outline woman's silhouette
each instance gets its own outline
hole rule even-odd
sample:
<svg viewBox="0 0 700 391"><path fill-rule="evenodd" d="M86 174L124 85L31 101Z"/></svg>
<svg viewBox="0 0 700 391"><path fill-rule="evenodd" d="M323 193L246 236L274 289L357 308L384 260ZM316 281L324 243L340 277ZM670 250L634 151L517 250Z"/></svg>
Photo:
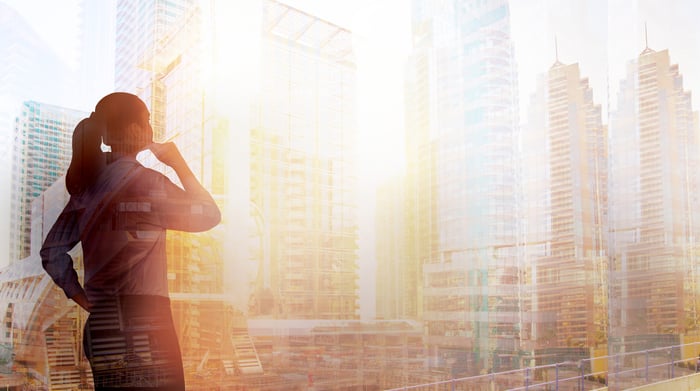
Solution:
<svg viewBox="0 0 700 391"><path fill-rule="evenodd" d="M78 124L73 134L73 155L66 177L66 185L71 197L40 249L43 267L65 294L90 313L86 322L83 344L92 369L96 390L111 389L185 390L181 356L173 324L167 287L168 279L165 243L167 229L195 232L207 230L220 223L220 212L213 199L197 180L173 143L153 144L148 108L137 96L126 93L112 93L100 100L91 116ZM162 174L144 167L136 159L136 154L149 148L159 160L174 169L182 185L176 186ZM85 274L83 287L79 282L69 252L78 242L82 244ZM111 147L111 152L101 152L102 142Z"/></svg>

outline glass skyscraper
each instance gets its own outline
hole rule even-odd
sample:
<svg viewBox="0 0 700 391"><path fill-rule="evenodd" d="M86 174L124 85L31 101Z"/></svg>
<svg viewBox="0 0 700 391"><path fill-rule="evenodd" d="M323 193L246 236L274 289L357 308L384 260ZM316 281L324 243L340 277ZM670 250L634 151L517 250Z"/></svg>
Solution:
<svg viewBox="0 0 700 391"><path fill-rule="evenodd" d="M520 276L516 244L518 235L518 192L515 162L518 105L515 67L509 24L508 1L456 1L414 1L412 19L414 50L408 63L407 84L407 218L413 245L410 251L411 268L422 274L422 313L427 332L426 339L432 366L447 369L454 376L478 373L482 369L504 369L519 365L513 353L519 351L521 323Z"/></svg>

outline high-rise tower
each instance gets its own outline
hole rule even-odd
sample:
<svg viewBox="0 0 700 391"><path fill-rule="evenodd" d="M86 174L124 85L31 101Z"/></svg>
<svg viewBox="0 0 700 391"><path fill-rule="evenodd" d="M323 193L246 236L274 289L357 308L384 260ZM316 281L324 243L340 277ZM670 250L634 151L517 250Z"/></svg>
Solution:
<svg viewBox="0 0 700 391"><path fill-rule="evenodd" d="M423 318L426 324L428 346L433 366L450 369L453 375L475 373L485 368L502 369L518 365L513 353L519 350L521 323L518 258L516 249L518 196L515 165L517 112L516 72L509 26L509 9L506 1L480 1L455 0L439 2L414 1L412 14L414 51L409 60L407 76L407 175L406 194L411 264L417 273L422 272Z"/></svg>
<svg viewBox="0 0 700 391"><path fill-rule="evenodd" d="M71 158L71 138L74 127L87 113L33 101L23 102L21 114L16 120L12 172L12 184L11 225L14 229L10 233L10 257L13 262L28 256L30 251L31 225L31 202L66 172Z"/></svg>
<svg viewBox="0 0 700 391"><path fill-rule="evenodd" d="M678 344L680 336L698 328L696 289L698 272L697 259L697 239L699 234L700 202L698 195L700 188L698 121L697 113L692 111L690 92L683 90L683 80L677 65L671 65L668 50L655 51L647 47L628 67L627 76L621 83L617 110L611 115L610 134L610 180L611 298L615 298L610 310L610 335L613 351L641 349Z"/></svg>
<svg viewBox="0 0 700 391"><path fill-rule="evenodd" d="M523 133L522 142L523 158L524 199L542 213L527 214L526 226L532 231L526 235L528 247L540 249L539 253L528 257L526 283L533 288L526 307L532 318L527 347L534 355L537 364L579 359L588 357L589 349L598 345L604 346L606 341L607 309L607 257L607 131L602 124L601 109L593 101L588 79L581 79L578 64L564 65L557 60L541 80L530 111L531 123Z"/></svg>
<svg viewBox="0 0 700 391"><path fill-rule="evenodd" d="M357 259L358 236L356 155L357 143L356 116L356 72L350 31L276 1L265 1L263 16L263 32L261 41L260 100L254 107L250 140L250 195L253 213L260 223L265 239L250 309L253 314L270 314L280 319L355 319L359 317Z"/></svg>

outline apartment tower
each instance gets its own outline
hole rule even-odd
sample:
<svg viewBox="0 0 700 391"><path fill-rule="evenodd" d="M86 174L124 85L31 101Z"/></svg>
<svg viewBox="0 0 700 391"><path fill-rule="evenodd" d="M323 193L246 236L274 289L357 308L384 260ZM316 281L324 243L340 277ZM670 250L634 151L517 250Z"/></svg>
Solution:
<svg viewBox="0 0 700 391"><path fill-rule="evenodd" d="M602 122L600 106L594 103L588 79L581 78L578 64L564 65L557 60L540 81L530 112L531 125L525 131L533 134L523 135L523 154L531 159L523 161L523 177L541 186L523 186L525 198L543 200L537 205L542 213L528 215L527 226L533 231L528 234L528 247L540 249L539 253L528 257L526 284L532 288L526 309L532 317L527 346L538 365L587 358L591 347L605 346L607 318L607 257L607 134ZM540 165L535 159L541 159Z"/></svg>
<svg viewBox="0 0 700 391"><path fill-rule="evenodd" d="M678 344L683 336L698 331L696 291L698 273L697 256L697 239L699 234L700 202L698 193L700 189L698 115L692 111L690 92L683 90L683 80L677 65L671 64L668 50L656 51L646 47L635 60L629 63L626 78L621 82L617 108L610 119L610 226L611 254L610 295L615 298L610 307L610 335L613 352L637 350Z"/></svg>

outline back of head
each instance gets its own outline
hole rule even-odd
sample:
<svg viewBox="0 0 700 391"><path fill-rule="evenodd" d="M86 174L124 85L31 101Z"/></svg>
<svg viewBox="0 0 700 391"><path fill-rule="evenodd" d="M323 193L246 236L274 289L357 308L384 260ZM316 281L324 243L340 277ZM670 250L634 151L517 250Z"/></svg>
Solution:
<svg viewBox="0 0 700 391"><path fill-rule="evenodd" d="M115 92L104 97L97 103L94 113L88 118L82 120L76 127L73 134L73 154L66 178L66 185L69 193L73 195L81 193L94 183L106 163L106 158L101 149L102 143L111 146L113 151L129 153L141 150L144 146L152 142L152 132L149 122L149 112L146 105L135 95L122 92Z"/></svg>
<svg viewBox="0 0 700 391"><path fill-rule="evenodd" d="M104 126L104 143L114 148L124 149L127 152L132 152L141 148L152 141L152 131L148 123L149 113L148 109L144 102L137 96L129 93L121 92L116 92L107 95L98 102L95 108L95 116ZM138 124L138 131L134 131L132 125Z"/></svg>

